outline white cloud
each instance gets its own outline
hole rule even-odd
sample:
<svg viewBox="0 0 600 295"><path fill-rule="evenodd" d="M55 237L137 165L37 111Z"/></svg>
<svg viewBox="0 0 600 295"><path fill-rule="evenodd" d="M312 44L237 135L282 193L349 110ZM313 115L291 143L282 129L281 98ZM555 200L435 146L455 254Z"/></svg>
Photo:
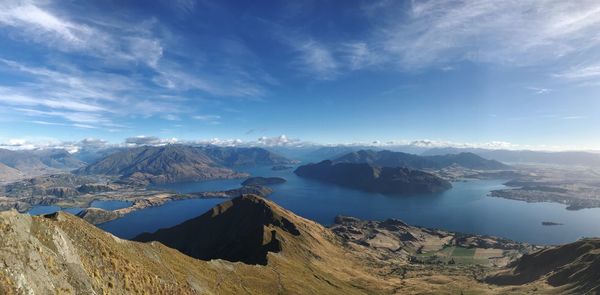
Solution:
<svg viewBox="0 0 600 295"><path fill-rule="evenodd" d="M188 69L184 69L174 64L164 62L160 66L156 68L157 75L153 78L153 82L157 85L164 88L175 91L198 90L217 96L224 96L258 98L264 95L266 91L263 87L259 85L259 79L241 69L237 69L227 73L224 78L219 75L200 72L193 72Z"/></svg>
<svg viewBox="0 0 600 295"><path fill-rule="evenodd" d="M566 70L563 72L555 75L556 77L582 81L593 79L600 79L600 63L595 63L593 64L588 64L576 66Z"/></svg>
<svg viewBox="0 0 600 295"><path fill-rule="evenodd" d="M294 139L288 138L284 133L283 135L272 137L266 137L264 136L257 139L258 144L266 146L283 146L294 145L301 142L299 139Z"/></svg>
<svg viewBox="0 0 600 295"><path fill-rule="evenodd" d="M389 58L405 68L419 68L439 63L445 63L463 60L526 65L555 60L570 54L575 54L596 46L600 43L595 33L600 29L600 3L596 1L566 1L552 0L544 1L526 0L514 1L467 0L463 1L413 1L406 19L389 23L391 17L398 17L401 11L393 10L387 17L387 24L380 28L377 36Z"/></svg>
<svg viewBox="0 0 600 295"><path fill-rule="evenodd" d="M145 136L141 135L143 136L130 137L125 139L125 145L130 147L137 146L151 145L156 146L178 143L179 141L177 138L163 139L153 136Z"/></svg>
<svg viewBox="0 0 600 295"><path fill-rule="evenodd" d="M199 145L213 145L226 147L230 147L243 146L244 142L240 139L225 139L214 138L207 140L203 140L189 141L190 144Z"/></svg>
<svg viewBox="0 0 600 295"><path fill-rule="evenodd" d="M127 30L121 30L121 34L114 34L100 26L76 22L53 12L46 1L7 1L0 4L0 26L7 26L13 28L23 37L31 41L66 52L80 52L103 59L112 63L125 61L126 62L145 63L152 67L156 66L162 54L162 47L159 40L140 35L123 34Z"/></svg>
<svg viewBox="0 0 600 295"><path fill-rule="evenodd" d="M27 34L38 41L55 41L60 40L70 46L78 47L86 45L84 41L90 38L93 33L90 29L85 26L78 26L63 20L48 12L30 3L22 1L9 1L3 3L0 7L0 24L20 28L27 31Z"/></svg>
<svg viewBox="0 0 600 295"><path fill-rule="evenodd" d="M332 54L326 47L313 40L308 40L296 45L297 49L300 53L299 62L306 72L317 75L321 79L326 80L334 78L337 74L338 67L337 63Z"/></svg>
<svg viewBox="0 0 600 295"><path fill-rule="evenodd" d="M592 0L571 1L553 0L509 0L505 1L485 0L451 0L395 1L381 0L363 6L364 14L369 20L368 29L362 40L346 40L342 38L332 41L318 40L296 32L290 37L276 31L277 36L299 53L299 59L305 67L300 70L308 70L320 79L332 79L347 70L358 70L372 67L413 71L432 68L438 68L446 71L454 68L453 64L464 61L519 66L546 65L555 69L568 67L574 62L584 64L556 76L575 79L600 76L599 66L596 62L600 48L600 2Z"/></svg>
<svg viewBox="0 0 600 295"><path fill-rule="evenodd" d="M526 88L532 91L536 94L546 94L552 92L552 89L547 88L531 87Z"/></svg>

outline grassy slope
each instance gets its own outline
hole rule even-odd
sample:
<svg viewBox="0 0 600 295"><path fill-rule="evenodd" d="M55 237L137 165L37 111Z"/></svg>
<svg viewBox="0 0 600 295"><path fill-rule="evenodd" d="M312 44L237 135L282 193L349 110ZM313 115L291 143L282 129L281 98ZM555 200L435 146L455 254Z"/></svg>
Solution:
<svg viewBox="0 0 600 295"><path fill-rule="evenodd" d="M265 201L271 209L293 222L302 234L297 237L271 225L266 230L275 230L283 245L282 251L275 254L269 252L267 266L233 263L221 260L201 261L184 255L159 243L141 243L121 240L72 215L61 213L52 218L34 217L14 212L0 212L0 264L6 267L0 267L0 294L26 294L30 290L37 294L65 293L130 294L377 294L509 294L520 294L527 291L538 293L558 291L539 281L523 287L500 287L479 282L473 277L472 268L465 266L449 268L445 266L407 265L400 262L379 261L388 264L385 268L351 247L345 246L333 232L314 222L301 218L269 201ZM399 272L388 272L394 268Z"/></svg>

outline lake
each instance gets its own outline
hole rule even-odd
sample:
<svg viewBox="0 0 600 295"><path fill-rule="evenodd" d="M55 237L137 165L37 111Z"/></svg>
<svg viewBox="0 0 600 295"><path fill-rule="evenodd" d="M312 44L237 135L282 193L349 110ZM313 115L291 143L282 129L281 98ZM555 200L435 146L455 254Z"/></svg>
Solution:
<svg viewBox="0 0 600 295"><path fill-rule="evenodd" d="M577 211L567 211L564 205L552 203L532 203L489 197L488 193L492 190L502 188L504 180L479 180L453 183L453 188L443 193L424 195L392 196L359 191L299 177L293 174L293 170L273 171L268 167L240 169L255 176L276 176L285 178L287 183L271 186L275 192L267 198L299 215L326 225L331 224L335 216L342 214L373 220L381 220L389 218L398 218L410 224L468 233L493 235L536 244L560 244L574 241L583 236L600 236L600 209L585 209ZM203 213L215 205L225 200L219 199L199 199L172 202L160 207L150 208L130 214L120 219L99 225L104 229L120 237L131 238L140 233L178 224ZM182 193L231 189L239 187L243 179L171 184L161 188ZM550 221L564 224L555 226L543 226L542 221Z"/></svg>
<svg viewBox="0 0 600 295"><path fill-rule="evenodd" d="M27 213L33 215L40 215L53 213L58 211L62 211L70 213L75 215L82 211L82 208L62 208L57 206L49 205L45 205L41 206L35 206L30 209ZM132 202L127 201L113 200L95 200L90 203L90 207L100 208L106 210L115 210L128 207L132 205Z"/></svg>

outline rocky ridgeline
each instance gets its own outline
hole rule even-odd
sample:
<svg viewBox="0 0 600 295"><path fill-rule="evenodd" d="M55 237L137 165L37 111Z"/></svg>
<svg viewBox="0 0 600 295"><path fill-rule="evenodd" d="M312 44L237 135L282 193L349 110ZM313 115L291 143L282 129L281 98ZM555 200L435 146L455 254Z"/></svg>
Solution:
<svg viewBox="0 0 600 295"><path fill-rule="evenodd" d="M568 245L538 249L497 238L465 235L411 226L399 220L365 221L349 217L339 217L330 229L296 215L261 197L245 195L219 205L199 217L174 227L137 237L146 243L132 242L117 238L72 215L61 212L40 217L8 211L0 213L0 273L0 294L49 294L53 293L82 294L136 294L141 293L164 294L188 294L209 293L232 294L248 293L265 294L277 293L296 294L386 294L390 293L475 294L594 294L600 287L598 275L600 243L598 239L586 239ZM505 266L486 264L480 260L498 261L503 257L513 261ZM450 259L442 264L439 259L446 254Z"/></svg>

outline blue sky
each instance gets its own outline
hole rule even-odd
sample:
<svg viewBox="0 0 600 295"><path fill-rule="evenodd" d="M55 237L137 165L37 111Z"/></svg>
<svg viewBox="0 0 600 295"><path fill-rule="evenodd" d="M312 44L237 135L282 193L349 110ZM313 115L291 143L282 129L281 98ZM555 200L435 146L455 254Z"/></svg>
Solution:
<svg viewBox="0 0 600 295"><path fill-rule="evenodd" d="M382 142L408 142L421 139L486 146L580 149L600 149L597 127L600 121L600 1L502 1L484 0L462 1L102 1L0 1L0 142L6 145L50 141L58 142L94 138L117 142L140 135L189 140L234 139L285 144L293 139L321 143Z"/></svg>

